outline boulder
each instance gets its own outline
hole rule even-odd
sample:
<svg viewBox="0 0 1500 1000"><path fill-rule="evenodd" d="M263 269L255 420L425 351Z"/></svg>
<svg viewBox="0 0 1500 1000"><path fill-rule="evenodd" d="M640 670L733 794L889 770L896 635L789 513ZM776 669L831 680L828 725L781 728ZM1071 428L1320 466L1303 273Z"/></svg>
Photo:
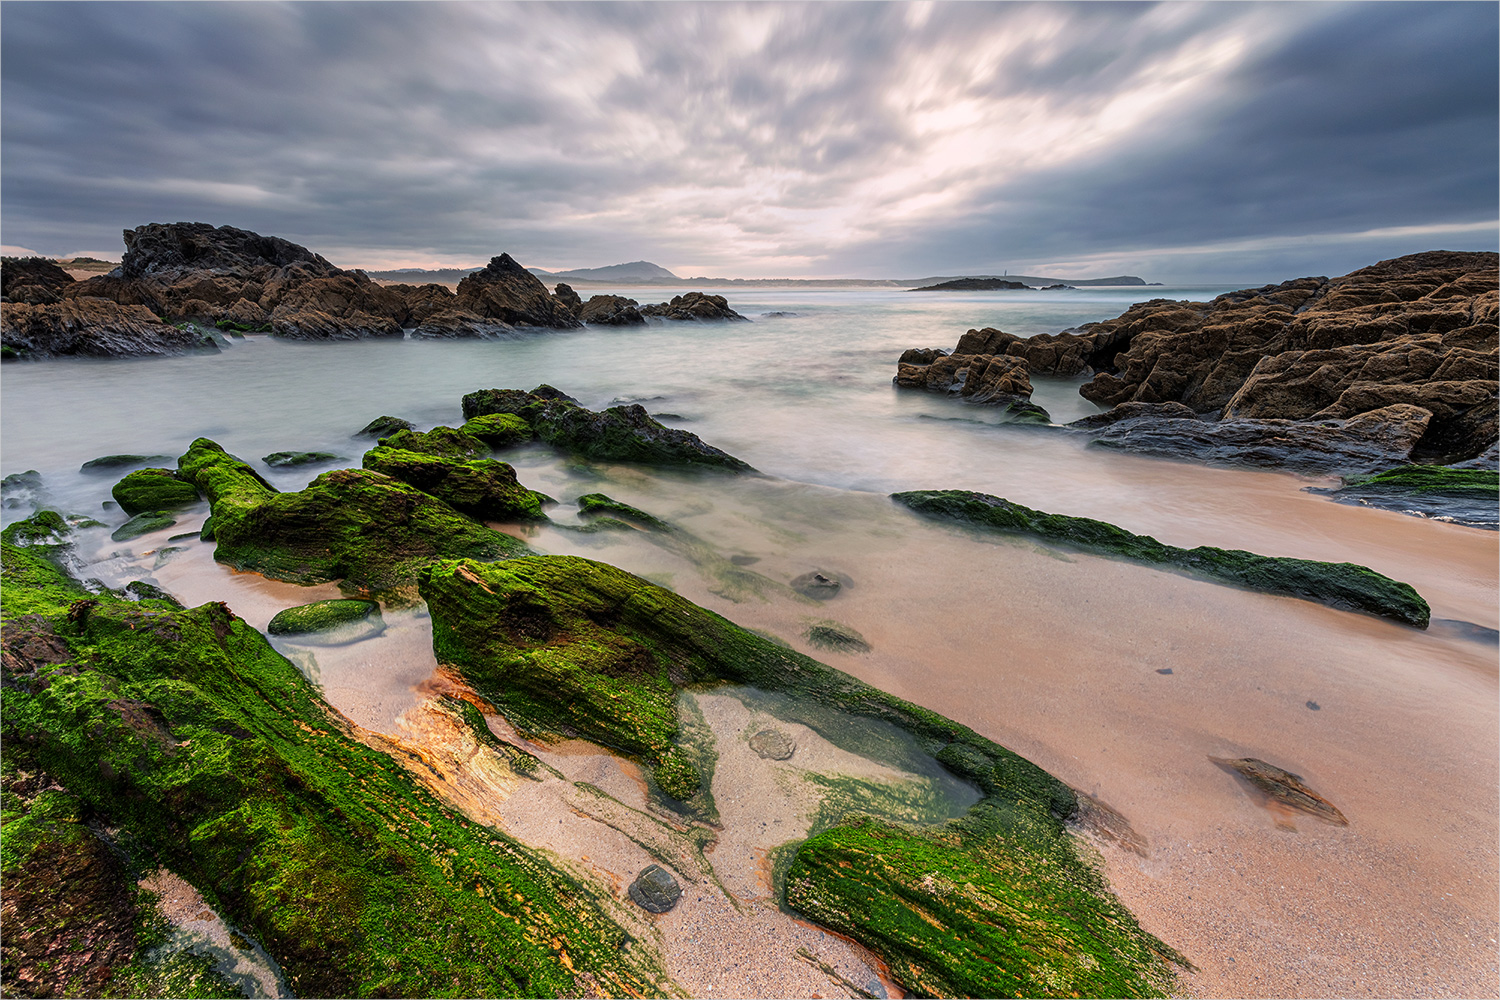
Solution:
<svg viewBox="0 0 1500 1000"><path fill-rule="evenodd" d="M727 300L722 296L693 291L673 297L669 302L640 307L640 315L678 321L698 321L747 320L728 306Z"/></svg>
<svg viewBox="0 0 1500 1000"><path fill-rule="evenodd" d="M21 258L5 257L0 259L0 301L45 305L61 301L63 290L75 282L72 276L50 259L38 257Z"/></svg>
<svg viewBox="0 0 1500 1000"><path fill-rule="evenodd" d="M54 304L35 305L10 301L0 306L0 341L20 358L37 359L69 356L102 357L180 354L197 350L219 350L212 338L189 325L178 327L163 322L147 306L122 304L102 298L68 298Z"/></svg>
<svg viewBox="0 0 1500 1000"><path fill-rule="evenodd" d="M160 468L146 468L129 473L114 485L112 492L113 498L127 514L135 515L145 511L168 511L197 502L199 498L198 490L192 485L178 478L172 470Z"/></svg>
<svg viewBox="0 0 1500 1000"><path fill-rule="evenodd" d="M381 446L462 461L486 457L489 453L489 448L482 440L462 430L440 425L425 433L405 428L379 440Z"/></svg>
<svg viewBox="0 0 1500 1000"><path fill-rule="evenodd" d="M330 644L357 641L380 633L384 627L378 603L370 601L347 599L333 599L315 602L282 610L273 617L267 627L267 633L277 636L293 636L302 641L312 639L318 644Z"/></svg>
<svg viewBox="0 0 1500 1000"><path fill-rule="evenodd" d="M456 293L457 305L484 319L497 320L512 326L559 328L577 328L580 324L566 304L548 292L544 284L507 254L503 253L492 259L484 269L471 273L460 281Z"/></svg>
<svg viewBox="0 0 1500 1000"><path fill-rule="evenodd" d="M659 865L653 864L642 870L628 888L628 896L641 907L652 913L663 913L669 911L677 902L682 894L681 888L671 873Z"/></svg>
<svg viewBox="0 0 1500 1000"><path fill-rule="evenodd" d="M482 441L494 449L506 448L534 439L534 434L529 424L522 417L509 413L494 413L474 417L466 421L459 430Z"/></svg>
<svg viewBox="0 0 1500 1000"><path fill-rule="evenodd" d="M393 416L383 415L373 420L353 436L358 437L385 437L396 433L402 430L415 430L415 426L411 422Z"/></svg>
<svg viewBox="0 0 1500 1000"><path fill-rule="evenodd" d="M262 460L265 464L273 468L290 468L313 464L324 464L341 460L341 457L333 453L325 452L283 451L265 456Z"/></svg>
<svg viewBox="0 0 1500 1000"><path fill-rule="evenodd" d="M582 300L571 286L565 283L558 283L554 289L554 294L559 303L571 313L576 316L583 305Z"/></svg>
<svg viewBox="0 0 1500 1000"><path fill-rule="evenodd" d="M601 295L593 295L581 308L578 314L581 321L587 324L620 326L645 324L646 320L638 308L638 304L635 300L617 295Z"/></svg>
<svg viewBox="0 0 1500 1000"><path fill-rule="evenodd" d="M417 324L411 335L413 339L430 340L481 339L487 340L504 339L515 336L515 328L510 323L482 316L470 309L451 306L429 313Z"/></svg>
<svg viewBox="0 0 1500 1000"><path fill-rule="evenodd" d="M443 501L458 511L480 520L511 521L545 520L539 495L519 484L513 467L506 463L490 459L466 460L407 450L383 444L363 455L363 467L393 477Z"/></svg>

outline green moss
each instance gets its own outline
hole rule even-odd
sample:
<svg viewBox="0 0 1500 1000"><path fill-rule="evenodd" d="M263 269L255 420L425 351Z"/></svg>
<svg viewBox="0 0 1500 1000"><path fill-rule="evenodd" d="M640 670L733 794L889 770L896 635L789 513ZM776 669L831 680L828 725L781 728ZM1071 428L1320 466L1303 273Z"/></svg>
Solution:
<svg viewBox="0 0 1500 1000"><path fill-rule="evenodd" d="M165 511L183 507L198 501L198 491L193 485L178 478L172 470L157 468L148 468L131 472L116 483L112 490L113 498L127 514L135 515L147 511Z"/></svg>
<svg viewBox="0 0 1500 1000"><path fill-rule="evenodd" d="M163 511L145 511L136 515L112 532L111 539L118 542L127 541L146 534L171 527L177 523L175 518Z"/></svg>
<svg viewBox="0 0 1500 1000"><path fill-rule="evenodd" d="M381 439L379 443L390 448L430 455L461 461L486 457L489 453L489 448L481 439L458 429L444 426L438 426L427 432L404 429Z"/></svg>
<svg viewBox="0 0 1500 1000"><path fill-rule="evenodd" d="M538 495L518 483L513 466L493 459L459 460L382 445L364 454L363 466L402 481L445 502L457 510L481 520L516 521L546 520Z"/></svg>
<svg viewBox="0 0 1500 1000"><path fill-rule="evenodd" d="M867 843L851 842L838 826L803 844L787 883L789 904L873 948L900 970L898 978L913 990L977 996L1066 993L1070 984L1128 996L1159 993L1172 982L1164 945L1142 931L1075 847L1062 822L1077 808L1073 790L1016 754L954 723L736 626L659 587L610 566L575 557L530 557L487 565L464 561L434 563L418 581L433 618L435 652L525 732L585 736L652 765L654 782L665 794L686 793L695 773L701 788L708 775L694 752L693 721L672 702L682 687L726 681L760 688L767 712L807 725L838 746L906 770L964 779L984 797L961 817L935 832L915 833L886 824L866 827ZM931 796L886 803L893 792L862 782L844 782L829 818L876 805L920 822L933 818ZM916 908L937 916L930 930L912 934L904 922ZM869 904L872 893L903 902L907 918ZM989 914L992 899L1018 909L1015 919ZM947 898L977 885L974 903Z"/></svg>
<svg viewBox="0 0 1500 1000"><path fill-rule="evenodd" d="M532 440L535 435L525 419L515 414L507 413L494 413L474 417L466 421L460 429L464 432L480 439L493 448L499 449L509 447Z"/></svg>
<svg viewBox="0 0 1500 1000"><path fill-rule="evenodd" d="M1137 535L1104 521L1039 512L994 496L966 491L918 491L893 494L891 498L921 513L975 525L987 529L1039 537L1047 541L1186 571L1192 574L1254 590L1306 599L1342 609L1366 612L1419 628L1427 628L1431 612L1427 604L1410 585L1394 581L1365 567L1350 563L1331 563L1284 557L1267 557L1245 551L1203 546L1189 550L1163 544L1149 536Z"/></svg>
<svg viewBox="0 0 1500 1000"><path fill-rule="evenodd" d="M414 425L410 422L403 419L387 415L378 417L373 420L353 436L364 436L380 438L394 434L402 430L415 430Z"/></svg>
<svg viewBox="0 0 1500 1000"><path fill-rule="evenodd" d="M1500 471L1478 469L1458 469L1449 467L1413 465L1395 468L1376 474L1348 479L1344 487L1386 487L1416 494L1437 493L1471 495L1477 498L1494 500L1500 493Z"/></svg>
<svg viewBox="0 0 1500 1000"><path fill-rule="evenodd" d="M851 627L831 620L819 620L810 624L804 633L805 638L814 646L827 651L858 654L870 652L871 647L861 634Z"/></svg>
<svg viewBox="0 0 1500 1000"><path fill-rule="evenodd" d="M182 474L198 484L210 498L215 558L236 568L302 584L336 581L347 591L361 596L380 595L400 599L408 595L418 567L434 558L462 556L479 559L505 558L529 551L521 542L477 523L438 499L378 471L343 469L322 474L300 493L276 493L248 466L205 439L198 440L179 462Z"/></svg>
<svg viewBox="0 0 1500 1000"><path fill-rule="evenodd" d="M590 517L602 515L610 515L652 530L663 531L672 530L665 521L635 507L613 499L602 493L593 493L580 496L577 501L580 515Z"/></svg>
<svg viewBox="0 0 1500 1000"><path fill-rule="evenodd" d="M122 851L153 867L162 864L194 884L223 915L262 943L298 994L332 996L555 996L582 992L585 972L609 995L659 994L671 988L648 955L611 919L609 894L558 870L546 857L453 812L420 787L392 758L352 740L300 673L221 603L179 611L120 600L106 594L84 599L78 586L33 553L6 543L0 551L7 648L27 651L4 660L6 695L0 705L7 756L21 747L78 803L77 811L116 831ZM3 847L13 857L37 841L12 834L8 822ZM21 805L6 795L7 820Z"/></svg>
<svg viewBox="0 0 1500 1000"><path fill-rule="evenodd" d="M754 471L748 464L701 441L695 434L660 424L638 405L613 407L599 413L579 406L575 400L548 386L540 386L531 393L510 389L486 389L465 395L462 404L466 420L492 414L510 414L523 418L540 440L583 457L600 461L633 462L656 465L715 468L733 471Z"/></svg>
<svg viewBox="0 0 1500 1000"><path fill-rule="evenodd" d="M273 635L290 635L321 632L364 620L373 616L378 619L380 615L379 605L373 602L358 600L336 599L315 602L282 610L271 619L267 631Z"/></svg>
<svg viewBox="0 0 1500 1000"><path fill-rule="evenodd" d="M56 544L68 530L68 526L61 513L48 509L39 509L27 518L13 523L0 534L6 542L15 545L27 545Z"/></svg>
<svg viewBox="0 0 1500 1000"><path fill-rule="evenodd" d="M6 344L0 344L0 361L6 362L20 360L23 356L22 352L10 345Z"/></svg>
<svg viewBox="0 0 1500 1000"><path fill-rule="evenodd" d="M333 453L325 452L301 452L285 451L273 453L264 457L262 461L267 465L274 468L295 467L311 464L319 464L340 461L341 457Z"/></svg>

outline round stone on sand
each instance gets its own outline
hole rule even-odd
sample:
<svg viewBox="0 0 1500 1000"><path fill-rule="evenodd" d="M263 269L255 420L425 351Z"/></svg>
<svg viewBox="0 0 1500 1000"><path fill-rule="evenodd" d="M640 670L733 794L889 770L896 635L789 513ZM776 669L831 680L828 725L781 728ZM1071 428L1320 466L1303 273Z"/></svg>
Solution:
<svg viewBox="0 0 1500 1000"><path fill-rule="evenodd" d="M671 909L681 896L681 888L670 872L658 865L654 864L642 870L628 888L628 893L631 899L643 908L652 913L663 913Z"/></svg>
<svg viewBox="0 0 1500 1000"><path fill-rule="evenodd" d="M792 756L796 748L793 739L781 730L767 729L754 734L749 741L751 747L762 759L787 760Z"/></svg>

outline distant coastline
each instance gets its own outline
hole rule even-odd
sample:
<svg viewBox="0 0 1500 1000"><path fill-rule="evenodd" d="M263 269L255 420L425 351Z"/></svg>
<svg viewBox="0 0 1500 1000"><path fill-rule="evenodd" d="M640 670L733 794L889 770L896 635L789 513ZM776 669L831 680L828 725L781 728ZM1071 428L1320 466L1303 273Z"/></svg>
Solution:
<svg viewBox="0 0 1500 1000"><path fill-rule="evenodd" d="M657 287L728 285L744 287L873 287L912 288L961 280L1009 280L1032 286L1064 284L1077 287L1104 286L1137 286L1160 285L1131 275L1084 279L1013 275L954 275L904 279L838 279L679 277L664 269L656 276L611 276L593 277L583 272L607 272L613 268L584 269L552 272L537 268L527 268L536 276L547 282L562 281L575 286L616 287L630 285ZM393 282L454 284L482 268L368 270L364 271L372 280Z"/></svg>

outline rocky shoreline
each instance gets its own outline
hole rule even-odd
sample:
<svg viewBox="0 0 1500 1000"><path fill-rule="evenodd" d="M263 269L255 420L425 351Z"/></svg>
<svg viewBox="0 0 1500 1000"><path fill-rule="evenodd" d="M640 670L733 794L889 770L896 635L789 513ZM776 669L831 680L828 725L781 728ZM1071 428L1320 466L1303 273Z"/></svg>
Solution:
<svg viewBox="0 0 1500 1000"><path fill-rule="evenodd" d="M743 321L722 296L693 291L650 306L614 295L596 295L585 302L565 283L551 290L506 253L493 258L487 267L464 277L455 290L436 283L417 285L376 283L360 270L339 269L318 254L284 239L201 223L147 224L124 232L125 254L119 268L81 280L43 258L0 260L0 355L5 361L73 356L106 357L165 355L221 348L225 334L267 333L288 340L333 341L410 337L418 339L507 338L529 329L573 330L586 324L637 325L652 321Z"/></svg>

